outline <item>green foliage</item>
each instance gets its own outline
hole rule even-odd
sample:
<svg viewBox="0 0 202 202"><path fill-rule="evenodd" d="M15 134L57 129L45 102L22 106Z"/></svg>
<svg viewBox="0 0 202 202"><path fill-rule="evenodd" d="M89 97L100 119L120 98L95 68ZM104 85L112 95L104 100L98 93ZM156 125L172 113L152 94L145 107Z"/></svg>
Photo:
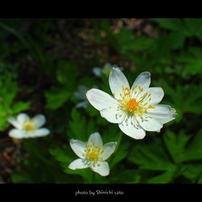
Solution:
<svg viewBox="0 0 202 202"><path fill-rule="evenodd" d="M17 151L16 170L11 176L12 183L67 183L71 184L90 183L117 184L132 183L202 183L202 136L201 121L202 107L201 103L202 95L202 85L201 81L202 71L202 25L202 19L187 18L183 19L177 18L159 19L115 19L0 19L0 39L1 45L0 58L0 129L6 136L9 125L7 119L26 110L28 114L33 115L40 113L45 114L47 121L45 126L51 130L51 134L47 137L28 140L23 140ZM145 71L152 73L151 87L162 87L165 93L162 103L169 105L176 109L178 116L175 120L165 124L160 133L148 132L144 140L136 140L121 134L117 124L112 124L101 117L99 111L95 109L87 102L85 106L78 108L78 103L87 101L85 95L79 99L75 95L81 85L85 89L98 88L111 94L107 76L103 74L99 77L93 74L92 67L101 67L108 62L123 67L123 71L131 85L139 73ZM99 132L104 142L119 142L115 152L107 161L110 166L110 176L104 177L92 172L90 168L86 169L72 170L67 167L71 162L78 158L69 145L69 140L73 138L86 142L93 132ZM118 21L123 21L120 25Z"/></svg>
<svg viewBox="0 0 202 202"><path fill-rule="evenodd" d="M56 72L56 76L58 83L59 81L60 86L56 87L55 86L49 91L45 93L46 98L47 102L46 107L49 109L57 109L61 107L72 95L75 90L76 83L75 85L77 73L77 67L74 65L76 64L68 63L63 62L65 61L60 61L58 64L58 69ZM61 86L62 84L62 88Z"/></svg>
<svg viewBox="0 0 202 202"><path fill-rule="evenodd" d="M20 112L29 108L30 103L28 102L16 101L14 100L16 97L19 91L18 90L17 84L13 81L11 75L8 73L7 73L2 76L1 75L0 82L0 118L1 116L0 123L0 130L4 130L7 126L8 128L8 123L7 119L11 117L11 116L15 116Z"/></svg>

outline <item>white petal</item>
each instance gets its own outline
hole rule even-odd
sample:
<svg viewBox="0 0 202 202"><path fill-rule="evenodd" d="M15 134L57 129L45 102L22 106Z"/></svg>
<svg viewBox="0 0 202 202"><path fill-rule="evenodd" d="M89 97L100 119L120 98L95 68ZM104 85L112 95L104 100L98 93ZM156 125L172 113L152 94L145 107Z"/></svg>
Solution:
<svg viewBox="0 0 202 202"><path fill-rule="evenodd" d="M102 138L101 137L99 133L97 132L92 134L91 134L88 140L88 144L90 144L94 143L95 145L99 145L103 146Z"/></svg>
<svg viewBox="0 0 202 202"><path fill-rule="evenodd" d="M83 159L79 159L81 158L77 159L70 163L71 164L67 167L73 170L79 169L83 169L89 167L88 164L84 164L83 161Z"/></svg>
<svg viewBox="0 0 202 202"><path fill-rule="evenodd" d="M175 109L170 107L169 105L159 104L158 105L154 105L155 108L153 109L148 109L146 115L153 118L154 119L155 119L164 124L165 123L166 123L176 118L177 116L176 111Z"/></svg>
<svg viewBox="0 0 202 202"><path fill-rule="evenodd" d="M30 118L26 113L20 113L17 117L17 121L21 124L23 124L24 121Z"/></svg>
<svg viewBox="0 0 202 202"><path fill-rule="evenodd" d="M142 90L147 90L149 87L151 80L150 76L151 76L150 72L143 72L141 73L140 73L134 82L131 88L132 90L132 87L137 85L141 87L142 88L144 89Z"/></svg>
<svg viewBox="0 0 202 202"><path fill-rule="evenodd" d="M10 123L15 127L19 129L22 129L22 124L21 124L14 118L12 117L8 119L9 124Z"/></svg>
<svg viewBox="0 0 202 202"><path fill-rule="evenodd" d="M84 151L86 148L85 143L83 141L71 139L70 141L70 145L72 149L75 153L75 154L81 158L84 158L85 156L85 151Z"/></svg>
<svg viewBox="0 0 202 202"><path fill-rule="evenodd" d="M37 126L37 128L41 127L43 124L44 126L44 124L46 120L45 116L41 114L39 114L33 117L33 118Z"/></svg>
<svg viewBox="0 0 202 202"><path fill-rule="evenodd" d="M20 139L24 138L24 135L22 131L17 129L11 129L9 132L9 136L13 138Z"/></svg>
<svg viewBox="0 0 202 202"><path fill-rule="evenodd" d="M49 134L50 132L49 130L45 128L40 128L42 129L39 129L35 131L27 131L23 130L13 129L9 132L9 136L15 138L21 139L22 138L32 138L45 136Z"/></svg>
<svg viewBox="0 0 202 202"><path fill-rule="evenodd" d="M100 160L105 160L109 158L114 151L116 147L117 143L118 142L110 142L108 143L103 146L104 150L103 154L100 155Z"/></svg>
<svg viewBox="0 0 202 202"><path fill-rule="evenodd" d="M162 88L158 87L150 87L147 92L149 94L151 94L150 98L152 99L149 101L149 105L158 104L162 99L164 95L164 92Z"/></svg>
<svg viewBox="0 0 202 202"><path fill-rule="evenodd" d="M111 107L116 108L118 105L118 101L116 100L110 95L98 89L92 89L88 91L87 90L86 96L91 105L97 109L97 110L101 110L102 109Z"/></svg>
<svg viewBox="0 0 202 202"><path fill-rule="evenodd" d="M117 108L104 108L106 109L102 109L100 112L102 117L106 119L108 121L112 123L120 123L122 122L124 117L123 114L124 112L120 110L118 112Z"/></svg>
<svg viewBox="0 0 202 202"><path fill-rule="evenodd" d="M118 100L122 99L120 95L122 92L122 86L123 86L130 89L130 87L128 81L125 76L119 68L112 68L112 69L109 76L109 83L111 91L116 99Z"/></svg>
<svg viewBox="0 0 202 202"><path fill-rule="evenodd" d="M91 166L91 169L95 172L99 173L101 176L105 176L109 175L110 167L109 169L109 164L108 163L104 161L105 162L98 161L98 162L95 166Z"/></svg>
<svg viewBox="0 0 202 202"><path fill-rule="evenodd" d="M50 132L50 130L46 128L39 128L41 129L36 129L38 130L34 131L34 136L32 137L39 137L48 135Z"/></svg>
<svg viewBox="0 0 202 202"><path fill-rule="evenodd" d="M163 126L164 125L157 120L152 118L147 118L149 119L145 120L144 117L141 117L144 119L142 119L139 117L137 117L137 119L139 123L144 130L149 131L155 131L160 132L160 130Z"/></svg>
<svg viewBox="0 0 202 202"><path fill-rule="evenodd" d="M146 134L144 129L140 128L142 127L138 125L140 124L134 124L136 123L131 124L131 122L128 122L127 124L123 122L119 124L119 128L123 131L122 132L131 137L135 139L142 139L144 138Z"/></svg>

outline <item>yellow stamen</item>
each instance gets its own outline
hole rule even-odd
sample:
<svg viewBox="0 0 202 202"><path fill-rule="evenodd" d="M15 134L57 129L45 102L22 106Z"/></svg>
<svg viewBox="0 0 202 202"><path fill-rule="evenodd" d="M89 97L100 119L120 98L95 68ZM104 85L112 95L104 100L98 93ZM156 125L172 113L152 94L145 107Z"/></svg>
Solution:
<svg viewBox="0 0 202 202"><path fill-rule="evenodd" d="M36 124L34 120L32 119L28 119L24 121L23 126L24 130L29 131L35 130L36 128Z"/></svg>
<svg viewBox="0 0 202 202"><path fill-rule="evenodd" d="M147 109L151 109L155 108L154 106L150 105L148 107L148 103L151 99L150 96L152 95L150 94L145 93L143 96L142 94L139 98L138 96L144 89L137 85L133 87L131 91L129 88L122 86L122 92L120 95L122 99L123 100L119 100L120 105L124 111L135 114L139 116L141 116L148 111L147 110ZM135 96L136 98L133 97Z"/></svg>
<svg viewBox="0 0 202 202"><path fill-rule="evenodd" d="M99 159L100 161L100 156L104 151L100 145L97 146L96 147L92 141L92 144L90 144L86 145L86 150L85 148L86 155L86 159L87 159L93 163L96 163Z"/></svg>

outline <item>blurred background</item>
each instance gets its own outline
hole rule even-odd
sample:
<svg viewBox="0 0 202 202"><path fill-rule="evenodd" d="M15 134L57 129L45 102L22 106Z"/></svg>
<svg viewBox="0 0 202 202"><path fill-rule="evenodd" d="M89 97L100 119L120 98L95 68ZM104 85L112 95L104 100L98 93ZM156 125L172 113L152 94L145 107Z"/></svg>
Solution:
<svg viewBox="0 0 202 202"><path fill-rule="evenodd" d="M102 134L104 141L116 141L117 137L118 126L110 124L100 117L99 112L89 105L85 96L86 91L93 87L99 88L106 92L111 93L108 84L108 74L113 66L118 66L125 74L131 85L140 72L151 71L152 87L163 87L165 94L162 104L167 104L176 109L179 118L166 124L160 133L147 133L147 137L140 142L124 136L123 147L117 155L113 167L117 162L118 168L112 168L112 177L106 178L106 183L201 183L202 159L202 145L201 118L202 106L201 102L202 94L202 85L201 81L202 69L202 19L151 19L147 18L93 19L64 19L60 18L54 19L42 19L11 18L7 19L0 19L0 153L0 183L79 183L85 181L85 174L79 171L74 172L67 169L68 164L76 157L69 147L69 139L73 138L86 141L90 133L98 131ZM51 134L47 137L28 140L12 140L8 135L9 130L13 128L6 120L12 116L16 117L20 112L25 112L31 116L38 114L44 114L47 120L45 126L51 130ZM118 172L123 174L118 178ZM113 134L109 137L105 134ZM160 145L161 150L156 149ZM152 156L147 156L149 152Z"/></svg>

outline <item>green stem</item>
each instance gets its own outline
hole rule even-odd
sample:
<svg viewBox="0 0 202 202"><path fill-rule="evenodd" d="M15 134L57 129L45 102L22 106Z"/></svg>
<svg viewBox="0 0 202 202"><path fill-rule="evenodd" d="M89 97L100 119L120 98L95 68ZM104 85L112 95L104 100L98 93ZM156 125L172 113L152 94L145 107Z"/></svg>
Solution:
<svg viewBox="0 0 202 202"><path fill-rule="evenodd" d="M123 136L123 133L121 132L120 131L119 135L116 147L114 152L111 157L109 161L109 164L113 164L112 163L117 153L117 151L118 149Z"/></svg>

